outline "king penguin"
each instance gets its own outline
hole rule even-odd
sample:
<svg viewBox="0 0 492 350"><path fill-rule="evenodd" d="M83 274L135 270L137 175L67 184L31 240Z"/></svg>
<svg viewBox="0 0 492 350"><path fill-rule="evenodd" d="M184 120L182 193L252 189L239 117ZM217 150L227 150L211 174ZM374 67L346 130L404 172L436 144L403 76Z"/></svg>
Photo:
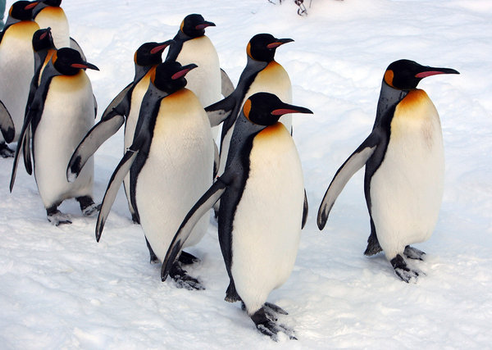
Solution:
<svg viewBox="0 0 492 350"><path fill-rule="evenodd" d="M204 107L208 106L218 101L222 98L223 85L225 97L232 92L230 79L220 67L219 58L216 50L212 42L205 34L205 28L216 25L212 22L206 21L201 14L190 14L183 19L178 32L173 39L176 42L171 47L168 53L166 60L177 61L184 65L193 63L199 66L187 75L187 88L195 93ZM212 128L214 139L218 137L219 127Z"/></svg>
<svg viewBox="0 0 492 350"><path fill-rule="evenodd" d="M419 271L409 266L404 258L423 260L423 252L409 245L427 240L431 235L437 221L442 200L444 179L444 156L442 134L439 116L434 105L424 90L416 88L422 78L439 74L460 74L454 69L423 66L411 60L399 60L390 64L386 70L383 78L375 122L372 132L338 170L326 192L318 212L318 226L321 231L324 227L330 211L336 199L352 175L365 165L365 177L364 186L366 201L370 217L371 231L365 255L372 255L384 250L387 259L391 262L397 276L406 282L419 277Z"/></svg>
<svg viewBox="0 0 492 350"><path fill-rule="evenodd" d="M221 203L218 219L218 230L221 249L230 281L226 294L226 300L230 302L242 301L247 312L259 331L275 339L280 330L295 339L293 332L286 327L276 323L276 313L287 314L279 307L266 301L269 293L283 284L291 274L297 254L301 231L305 218L303 173L298 153L290 133L278 120L283 115L289 113L313 113L308 109L284 103L275 95L268 93L256 93L247 99L236 122L231 142L231 147L225 171L192 208L182 222L167 253L160 276L165 280L196 222L220 199Z"/></svg>
<svg viewBox="0 0 492 350"><path fill-rule="evenodd" d="M83 60L79 52L70 48L61 48L55 53L43 72L40 84L36 92L23 125L15 158L17 159L22 149L27 128L32 128L32 152L34 164L34 174L40 195L47 212L48 221L55 225L71 223L69 216L60 212L58 208L62 201L73 197L79 202L83 215L91 215L97 208L92 199L92 193L94 172L93 159L86 166L76 181L69 183L66 178L66 166L74 149L93 125L95 115L94 100L91 83L84 69L99 69L95 66ZM14 162L10 187L11 192L14 184L17 162Z"/></svg>
<svg viewBox="0 0 492 350"><path fill-rule="evenodd" d="M155 73L155 69L162 61L162 52L175 41L170 40L161 43L149 42L143 44L135 51L134 58L135 72L133 81L126 86L111 102L105 110L100 120L88 133L76 148L68 164L67 171L67 179L72 182L79 174L87 161L105 141L119 130L121 126L125 123L124 135L124 153L133 142L134 133L140 111L141 104L150 82L150 76ZM135 223L139 223L139 218L130 201L129 186L129 176L124 181L125 190L132 219Z"/></svg>
<svg viewBox="0 0 492 350"><path fill-rule="evenodd" d="M15 132L14 137L11 142L18 139L24 118L24 114L29 92L30 83L34 73L34 58L32 44L33 34L40 28L32 19L32 11L38 2L18 1L11 6L7 20L4 29L0 34L0 100L10 115L14 125ZM4 157L11 157L15 154L5 143L6 140L0 135L0 154Z"/></svg>
<svg viewBox="0 0 492 350"><path fill-rule="evenodd" d="M85 61L86 57L82 49L76 40L70 37L69 23L66 15L64 11L61 7L61 0L39 0L37 5L33 10L33 17L36 23L38 23L41 28L51 27L52 28L54 43L56 48L69 47L79 51L83 60Z"/></svg>
<svg viewBox="0 0 492 350"><path fill-rule="evenodd" d="M279 46L294 41L290 38L280 39L276 38L270 34L257 34L251 38L247 46L247 64L240 77L236 88L233 93L224 99L212 105L206 107L212 126L219 125L223 120L220 148L219 176L224 171L234 124L241 111L242 106L249 96L257 92L267 92L275 94L283 101L291 104L292 98L292 91L290 78L285 70L274 58L276 50ZM291 116L284 116L281 120L289 131L291 130Z"/></svg>
<svg viewBox="0 0 492 350"><path fill-rule="evenodd" d="M186 83L185 75L197 66L193 64L182 66L178 62L166 61L157 67L151 78L151 82L143 99L134 136L133 142L113 173L107 188L96 225L96 238L99 242L108 215L119 187L126 174L130 171L130 193L132 204L137 212L148 244L159 260L163 260L173 237L182 219L204 191L213 183L213 170L214 143L208 118L196 95L185 87ZM203 289L201 282L185 273L180 264L194 261L192 254L186 254L173 265L171 274L178 286L190 289ZM192 233L188 245L194 245L200 241L208 228L208 218L204 217Z"/></svg>

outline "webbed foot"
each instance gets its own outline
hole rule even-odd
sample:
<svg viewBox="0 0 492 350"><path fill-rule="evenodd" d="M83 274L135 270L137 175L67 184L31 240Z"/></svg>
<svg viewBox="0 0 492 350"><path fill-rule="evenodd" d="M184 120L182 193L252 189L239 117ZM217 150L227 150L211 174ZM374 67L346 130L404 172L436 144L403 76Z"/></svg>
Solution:
<svg viewBox="0 0 492 350"><path fill-rule="evenodd" d="M394 269L397 276L402 280L408 283L413 279L416 281L419 276L421 272L410 268L405 261L403 257L399 254L397 256L390 261Z"/></svg>
<svg viewBox="0 0 492 350"><path fill-rule="evenodd" d="M426 253L420 250L415 248L408 245L408 246L405 247L404 254L407 258L417 260L419 260L424 261L423 256L427 254Z"/></svg>
<svg viewBox="0 0 492 350"><path fill-rule="evenodd" d="M15 153L12 149L9 148L5 142L1 142L0 145L0 156L3 158L10 158L14 157Z"/></svg>
<svg viewBox="0 0 492 350"><path fill-rule="evenodd" d="M87 217L92 216L100 210L101 205L96 205L93 200L90 196L84 196L80 197L75 198L79 203L83 216Z"/></svg>
<svg viewBox="0 0 492 350"><path fill-rule="evenodd" d="M188 275L186 271L182 269L178 262L176 262L171 269L170 274L171 278L175 281L177 288L184 288L190 290L205 290L205 288L198 279L192 277Z"/></svg>
<svg viewBox="0 0 492 350"><path fill-rule="evenodd" d="M56 206L55 209L48 209L47 212L47 220L55 226L58 226L62 224L72 224L72 220L71 222L69 214L65 214L56 209Z"/></svg>
<svg viewBox="0 0 492 350"><path fill-rule="evenodd" d="M196 263L200 263L201 260L193 255L184 251L182 251L178 259L179 262L183 265L191 265Z"/></svg>
<svg viewBox="0 0 492 350"><path fill-rule="evenodd" d="M265 311L265 307L262 307L251 316L251 318L255 324L257 329L262 333L270 337L273 341L278 341L278 333L281 332L285 334L292 340L297 340L295 333L292 329L281 324L278 324L276 318L272 319L268 312Z"/></svg>

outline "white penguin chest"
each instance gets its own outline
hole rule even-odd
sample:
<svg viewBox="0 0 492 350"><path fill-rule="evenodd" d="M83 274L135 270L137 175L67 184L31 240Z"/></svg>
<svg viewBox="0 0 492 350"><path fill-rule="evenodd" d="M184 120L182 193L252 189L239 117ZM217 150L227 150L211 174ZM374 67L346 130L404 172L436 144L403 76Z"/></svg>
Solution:
<svg viewBox="0 0 492 350"><path fill-rule="evenodd" d="M52 34L54 43L56 48L70 47L70 43L69 26L67 18L62 8L49 6L42 10L38 13L35 19L36 23L38 23L40 28L45 28L50 27Z"/></svg>
<svg viewBox="0 0 492 350"><path fill-rule="evenodd" d="M265 129L255 137L250 155L250 170L241 199L237 207L233 221L232 244L233 263L231 269L239 295L249 304L261 301L263 296L284 283L291 273L297 253L300 236L303 208L304 190L302 169L296 148L290 135L282 124L278 123L276 125Z"/></svg>
<svg viewBox="0 0 492 350"><path fill-rule="evenodd" d="M149 153L143 167L137 177L136 190L136 200L142 226L146 236L158 258L162 261L171 241L181 222L190 209L205 191L211 186L213 179L213 163L214 151L210 125L207 117L196 96L186 88L163 99L161 103L154 130ZM196 225L187 245L196 244L205 232L208 221L208 217L202 220Z"/></svg>
<svg viewBox="0 0 492 350"><path fill-rule="evenodd" d="M395 111L395 116L391 123L391 133L389 142L383 162L372 178L371 183L372 214L381 246L394 244L396 235L404 245L423 241L429 238L434 228L442 200L444 176L444 156L442 134L439 117L437 111L425 92L421 90L412 91L400 102Z"/></svg>
<svg viewBox="0 0 492 350"><path fill-rule="evenodd" d="M218 101L221 97L221 78L219 58L214 46L207 35L184 42L180 53L177 58L177 61L184 65L195 63L198 67L189 72L186 77L187 81L186 88L195 93L204 108Z"/></svg>

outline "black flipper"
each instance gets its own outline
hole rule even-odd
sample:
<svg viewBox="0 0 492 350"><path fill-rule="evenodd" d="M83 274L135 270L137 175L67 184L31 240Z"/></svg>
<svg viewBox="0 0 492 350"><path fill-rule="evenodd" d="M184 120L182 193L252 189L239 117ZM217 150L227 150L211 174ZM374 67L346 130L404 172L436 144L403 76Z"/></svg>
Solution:
<svg viewBox="0 0 492 350"><path fill-rule="evenodd" d="M358 170L362 168L373 154L377 146L377 138L373 132L352 154L338 170L331 182L325 194L318 211L317 224L320 230L322 230L326 224L327 219L333 205L338 196L341 192L348 181Z"/></svg>
<svg viewBox="0 0 492 350"><path fill-rule="evenodd" d="M117 94L109 104L104 111L101 118L101 121L113 117L111 114L115 112L112 111L116 108L118 112L116 113L120 113L123 114L128 113L129 106L125 106L124 111L120 105L123 101L127 95L130 90L134 87L134 82L132 82L127 85L124 89Z"/></svg>
<svg viewBox="0 0 492 350"><path fill-rule="evenodd" d="M12 142L15 136L15 127L12 119L9 112L1 100L0 102L0 129L2 133L4 140L8 143Z"/></svg>
<svg viewBox="0 0 492 350"><path fill-rule="evenodd" d="M307 221L309 205L308 204L307 194L305 188L304 191L304 202L303 213L301 229L303 229L304 228Z"/></svg>
<svg viewBox="0 0 492 350"><path fill-rule="evenodd" d="M125 154L113 173L110 180L102 202L99 214L97 220L95 233L97 242L99 241L104 227L105 222L113 204L116 197L118 191L126 175L129 171L139 151L128 150Z"/></svg>
<svg viewBox="0 0 492 350"><path fill-rule="evenodd" d="M227 73L221 68L220 70L221 74L221 94L225 97L229 96L234 90L235 89L233 84Z"/></svg>
<svg viewBox="0 0 492 350"><path fill-rule="evenodd" d="M26 171L29 175L32 175L33 165L32 167L31 149L31 145L32 131L31 127L28 127L25 134L23 146L23 153L24 163Z"/></svg>
<svg viewBox="0 0 492 350"><path fill-rule="evenodd" d="M223 194L227 187L227 185L219 177L217 180L210 188L197 202L187 214L174 237L169 247L162 265L161 276L162 281L165 281L181 251L182 248L189 236L193 228L203 215L208 212Z"/></svg>
<svg viewBox="0 0 492 350"><path fill-rule="evenodd" d="M231 115L236 105L236 99L233 94L205 108L205 110L210 121L211 127L217 126Z"/></svg>
<svg viewBox="0 0 492 350"><path fill-rule="evenodd" d="M117 132L124 123L125 119L123 116L113 112L104 119L103 119L93 127L79 144L73 154L68 164L66 176L67 176L67 180L71 182L75 180L88 160L106 140Z"/></svg>

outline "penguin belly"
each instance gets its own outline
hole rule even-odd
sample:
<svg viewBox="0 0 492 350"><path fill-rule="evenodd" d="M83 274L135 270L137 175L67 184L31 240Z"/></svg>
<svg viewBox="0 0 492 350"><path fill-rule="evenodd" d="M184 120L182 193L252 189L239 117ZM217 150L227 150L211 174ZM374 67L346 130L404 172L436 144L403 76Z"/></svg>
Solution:
<svg viewBox="0 0 492 350"><path fill-rule="evenodd" d="M210 125L208 118L199 101L191 91L184 89L162 99L148 155L146 161L136 178L135 196L141 223L145 235L157 257L162 261L173 238L186 214L201 196L212 184L214 151ZM185 246L195 245L204 235L208 227L209 217L204 216L197 224Z"/></svg>
<svg viewBox="0 0 492 350"><path fill-rule="evenodd" d="M426 241L431 235L437 221L442 199L444 183L444 155L442 133L438 113L431 101L423 90L416 90L409 93L397 106L391 125L391 133L386 153L381 164L372 177L370 184L370 193L372 204L371 213L376 229L377 238L388 259L392 259L397 254L402 253L406 245Z"/></svg>
<svg viewBox="0 0 492 350"><path fill-rule="evenodd" d="M258 73L253 82L250 86L241 104L241 110L242 108L242 104L252 95L259 92L268 92L277 95L281 101L288 103L292 103L292 90L290 78L285 70L281 65L274 61L273 61L268 64L268 66ZM233 134L234 126L232 126L227 132L222 141L219 169L219 175L224 172L229 151L230 142ZM280 122L285 126L290 133L292 125L292 117L289 113L280 118Z"/></svg>
<svg viewBox="0 0 492 350"><path fill-rule="evenodd" d="M281 286L289 277L293 268L297 254L300 237L304 194L303 176L299 156L291 136L281 124L266 128L255 137L250 156L250 170L241 199L237 206L233 222L231 271L238 294L245 303L248 313L252 314L262 307L271 291Z"/></svg>
<svg viewBox="0 0 492 350"><path fill-rule="evenodd" d="M12 118L15 128L15 134L14 141L17 141L23 124L26 105L30 87L30 83L34 73L34 55L32 45L32 37L34 32L40 28L36 23L29 21L24 21L12 25L7 30L0 45L0 100L4 103ZM4 141L3 136L0 134L0 141Z"/></svg>
<svg viewBox="0 0 492 350"><path fill-rule="evenodd" d="M210 39L206 36L201 37L183 42L183 47L176 60L184 65L195 63L198 67L188 73L186 77L187 81L186 88L195 93L204 108L220 100L221 98L221 78L219 58L215 48ZM212 136L216 140L219 132L220 126L212 128Z"/></svg>
<svg viewBox="0 0 492 350"><path fill-rule="evenodd" d="M94 105L93 94L90 81L85 72L81 71L76 76L56 76L51 80L42 115L33 137L34 172L39 191L45 207L48 208L66 199L83 196L92 196L94 165L92 156L88 161L77 178L74 182L68 182L66 176L66 168L73 152L82 139L94 124Z"/></svg>
<svg viewBox="0 0 492 350"><path fill-rule="evenodd" d="M50 27L52 34L54 43L56 48L70 47L70 42L69 27L68 20L62 8L49 6L40 11L35 18L35 22L38 23L40 28L45 28Z"/></svg>

